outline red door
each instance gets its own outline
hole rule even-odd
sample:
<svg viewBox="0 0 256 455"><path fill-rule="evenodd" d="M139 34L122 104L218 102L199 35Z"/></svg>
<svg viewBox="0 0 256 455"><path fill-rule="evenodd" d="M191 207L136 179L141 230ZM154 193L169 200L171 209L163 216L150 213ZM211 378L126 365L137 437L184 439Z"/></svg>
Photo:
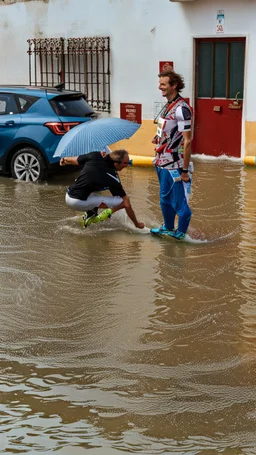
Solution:
<svg viewBox="0 0 256 455"><path fill-rule="evenodd" d="M196 40L196 86L195 109L195 122L193 146L193 153L210 155L215 156L226 155L236 157L241 157L241 151L242 110L243 106L244 72L245 38L217 38L215 39L200 39Z"/></svg>

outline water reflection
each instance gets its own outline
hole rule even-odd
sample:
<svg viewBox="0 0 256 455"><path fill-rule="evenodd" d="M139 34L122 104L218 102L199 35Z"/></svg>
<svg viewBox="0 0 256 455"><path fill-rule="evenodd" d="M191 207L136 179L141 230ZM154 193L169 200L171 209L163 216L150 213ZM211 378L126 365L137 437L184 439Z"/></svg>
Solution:
<svg viewBox="0 0 256 455"><path fill-rule="evenodd" d="M255 276L255 261L256 239L256 212L255 189L256 179L252 169L241 170L241 180L242 180L245 197L242 209L242 215L241 232L242 230L241 240L238 246L238 255L240 263L239 271L241 274L241 279L243 287L243 292L245 299L245 303L240 308L240 313L243 323L243 329L242 333L247 352L251 356L255 355L256 325L256 310L255 297L256 293Z"/></svg>
<svg viewBox="0 0 256 455"><path fill-rule="evenodd" d="M47 184L27 185L4 178L0 180L1 220L1 251L0 286L1 294L0 453L51 453L58 450L60 454L81 453L90 448L92 455L118 455L122 452L155 454L180 453L212 455L219 452L229 455L254 454L255 450L255 298L255 172L230 162L206 163L197 161L192 200L193 218L191 232L204 233L208 242L199 244L183 244L173 240L163 241L135 230L122 213L83 232L75 215L64 204L65 187L75 176L58 177ZM150 227L161 222L158 200L158 184L153 170L131 168L122 174L122 180L141 219Z"/></svg>

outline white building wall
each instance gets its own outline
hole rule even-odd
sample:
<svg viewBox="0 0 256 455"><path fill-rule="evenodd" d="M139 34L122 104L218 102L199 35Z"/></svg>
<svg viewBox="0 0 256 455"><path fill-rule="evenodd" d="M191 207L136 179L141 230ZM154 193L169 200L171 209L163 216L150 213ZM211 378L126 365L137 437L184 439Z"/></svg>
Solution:
<svg viewBox="0 0 256 455"><path fill-rule="evenodd" d="M245 103L246 120L256 120L255 102L254 101L256 90L254 82L256 62L255 56L256 36L255 20L256 14L256 2L251 0L200 0L186 3L174 3L167 0L51 0L47 2L38 0L17 3L0 7L0 56L1 66L0 83L21 84L28 83L28 70L27 39L32 38L61 37L111 36L111 88L112 116L119 116L120 102L142 103L144 120L153 118L153 101L162 99L157 89L159 61L173 61L175 70L185 77L186 87L182 95L192 99L194 66L193 37L216 36L216 17L218 9L225 9L225 36L248 36L248 42L245 84L249 95Z"/></svg>
<svg viewBox="0 0 256 455"><path fill-rule="evenodd" d="M27 38L57 37L111 36L111 89L112 115L119 115L119 102L143 103L143 118L153 118L153 99L160 99L157 88L158 60L175 60L177 70L183 71L184 67L188 70L191 65L191 56L189 65L181 56L181 52L189 56L189 50L184 47L183 33L178 25L183 19L183 13L178 6L165 0L104 0L49 0L49 3L34 1L26 3L19 3L0 8L0 42L6 44L0 47L0 59L5 62L0 78L0 83L28 83L28 71ZM172 23L176 30L171 30L168 24ZM184 92L184 96L188 96L188 92ZM180 45L176 46L178 40Z"/></svg>
<svg viewBox="0 0 256 455"><path fill-rule="evenodd" d="M256 29L255 25L256 13L256 1L252 0L198 0L191 3L176 4L183 10L184 17L184 21L189 21L189 33L195 37L237 37L241 36L246 37L245 86L244 101L244 119L248 121L256 121L255 101L256 93L255 79L256 63L255 54L256 56ZM218 10L224 10L225 15L224 34L216 35L216 18Z"/></svg>

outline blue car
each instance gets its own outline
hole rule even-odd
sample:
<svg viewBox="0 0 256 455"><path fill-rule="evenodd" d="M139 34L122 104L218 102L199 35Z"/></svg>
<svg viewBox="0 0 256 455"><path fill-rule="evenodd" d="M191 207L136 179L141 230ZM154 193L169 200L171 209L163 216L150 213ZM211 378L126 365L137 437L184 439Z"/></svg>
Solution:
<svg viewBox="0 0 256 455"><path fill-rule="evenodd" d="M14 178L28 182L34 182L45 179L49 175L60 172L59 158L53 158L54 152L60 140L66 132L80 123L97 119L97 115L87 102L83 93L64 90L61 84L55 88L24 86L0 86L0 173L10 175Z"/></svg>

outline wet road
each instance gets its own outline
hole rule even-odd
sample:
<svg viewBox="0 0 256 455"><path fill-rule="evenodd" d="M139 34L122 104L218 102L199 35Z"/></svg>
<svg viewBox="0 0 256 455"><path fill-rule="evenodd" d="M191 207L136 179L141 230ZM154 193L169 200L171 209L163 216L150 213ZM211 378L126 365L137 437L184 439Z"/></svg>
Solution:
<svg viewBox="0 0 256 455"><path fill-rule="evenodd" d="M116 214L108 221L82 231L76 215L64 205L65 186L73 181L74 175L57 177L45 184L34 185L21 183L5 178L0 179L1 222L0 237L1 250L0 287L1 294L0 353L0 453L82 454L90 448L90 455L117 455L122 453L212 455L218 453L226 455L256 454L256 361L256 290L255 279L256 257L256 170L228 161L196 162L191 205L193 212L189 243L154 238L148 232L135 230L123 213ZM138 217L149 228L160 224L161 217L158 200L158 183L153 169L128 168L120 174Z"/></svg>

